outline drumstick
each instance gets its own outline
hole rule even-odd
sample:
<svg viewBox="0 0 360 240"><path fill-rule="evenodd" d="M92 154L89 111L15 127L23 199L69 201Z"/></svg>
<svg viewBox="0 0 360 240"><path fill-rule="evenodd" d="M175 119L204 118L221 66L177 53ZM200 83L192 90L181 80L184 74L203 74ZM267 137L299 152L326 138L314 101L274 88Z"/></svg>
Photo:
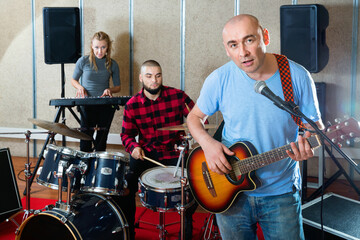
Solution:
<svg viewBox="0 0 360 240"><path fill-rule="evenodd" d="M185 105L188 111L190 112L191 110L187 104L185 102Z"/></svg>
<svg viewBox="0 0 360 240"><path fill-rule="evenodd" d="M152 159L145 156L142 157L147 160L156 164L165 168L166 168L168 167Z"/></svg>

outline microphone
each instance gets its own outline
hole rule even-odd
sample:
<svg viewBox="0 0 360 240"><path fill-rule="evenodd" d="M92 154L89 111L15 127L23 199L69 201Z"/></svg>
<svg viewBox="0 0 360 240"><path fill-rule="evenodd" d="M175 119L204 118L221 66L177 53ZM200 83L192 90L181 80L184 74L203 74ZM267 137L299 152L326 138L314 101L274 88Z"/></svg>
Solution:
<svg viewBox="0 0 360 240"><path fill-rule="evenodd" d="M254 86L255 92L263 95L272 101L275 105L281 109L286 111L290 113L295 115L294 110L291 103L283 100L278 96L276 95L269 89L264 81L256 81L255 85Z"/></svg>

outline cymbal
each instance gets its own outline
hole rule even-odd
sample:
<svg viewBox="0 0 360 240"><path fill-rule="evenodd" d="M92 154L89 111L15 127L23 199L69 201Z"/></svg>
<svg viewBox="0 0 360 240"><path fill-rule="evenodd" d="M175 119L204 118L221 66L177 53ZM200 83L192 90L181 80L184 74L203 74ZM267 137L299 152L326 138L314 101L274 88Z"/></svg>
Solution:
<svg viewBox="0 0 360 240"><path fill-rule="evenodd" d="M81 132L77 130L71 129L64 124L60 123L55 123L43 120L28 118L28 122L29 121L36 125L40 127L56 133L58 133L62 135L79 139L84 140L92 140L92 138L88 135Z"/></svg>
<svg viewBox="0 0 360 240"><path fill-rule="evenodd" d="M179 131L183 130L184 131L188 130L187 124L185 122L184 124L171 126L167 127L165 127L157 129L158 130L164 130L175 131ZM209 124L205 124L204 127L206 129L212 129L217 128L217 125Z"/></svg>

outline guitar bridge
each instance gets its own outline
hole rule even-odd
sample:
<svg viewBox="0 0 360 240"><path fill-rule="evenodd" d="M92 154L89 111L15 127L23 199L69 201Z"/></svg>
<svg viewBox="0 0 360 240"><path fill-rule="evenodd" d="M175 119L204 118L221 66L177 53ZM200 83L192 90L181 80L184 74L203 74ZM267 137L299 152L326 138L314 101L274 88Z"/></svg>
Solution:
<svg viewBox="0 0 360 240"><path fill-rule="evenodd" d="M217 196L210 174L207 166L205 161L203 162L202 163L202 173L204 181L207 187L207 188L212 196L215 197Z"/></svg>

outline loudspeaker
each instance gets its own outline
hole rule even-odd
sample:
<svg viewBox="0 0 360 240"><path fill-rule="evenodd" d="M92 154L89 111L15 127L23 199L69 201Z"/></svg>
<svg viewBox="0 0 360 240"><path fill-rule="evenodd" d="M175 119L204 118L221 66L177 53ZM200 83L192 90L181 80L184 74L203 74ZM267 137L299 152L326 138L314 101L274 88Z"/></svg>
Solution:
<svg viewBox="0 0 360 240"><path fill-rule="evenodd" d="M17 182L15 176L11 158L10 151L8 148L0 149L0 185L1 183L0 192L0 222L8 218L23 208L21 202L18 189Z"/></svg>
<svg viewBox="0 0 360 240"><path fill-rule="evenodd" d="M49 64L64 63L75 63L81 55L80 21L79 8L75 7L44 7L43 10L44 43L45 63Z"/></svg>
<svg viewBox="0 0 360 240"><path fill-rule="evenodd" d="M304 66L309 72L316 73L322 70L327 65L329 57L329 49L326 43L326 29L329 23L329 15L327 10L324 6L317 4L305 5L304 3L299 5L284 5L280 7L280 24L281 46L281 53L290 59Z"/></svg>

